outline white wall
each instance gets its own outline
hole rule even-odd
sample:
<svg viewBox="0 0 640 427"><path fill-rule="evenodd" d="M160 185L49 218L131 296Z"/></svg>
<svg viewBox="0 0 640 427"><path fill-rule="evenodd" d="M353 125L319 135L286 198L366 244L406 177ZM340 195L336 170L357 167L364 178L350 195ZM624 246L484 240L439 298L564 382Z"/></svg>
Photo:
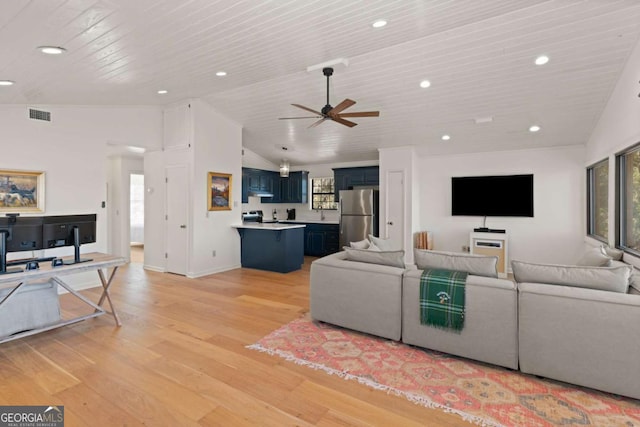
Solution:
<svg viewBox="0 0 640 427"><path fill-rule="evenodd" d="M271 162L254 152L246 148L242 148L242 167L252 168L266 170L270 170L274 171L279 170L279 165Z"/></svg>
<svg viewBox="0 0 640 427"><path fill-rule="evenodd" d="M107 252L107 209L101 207L102 201L107 201L108 166L107 157L107 143L111 143L149 147L158 147L162 141L161 110L156 107L107 107L85 106L38 106L37 108L51 112L52 122L29 120L27 106L0 106L0 127L2 134L0 145L2 155L2 168L44 171L46 179L45 212L38 215L54 215L96 213L98 217L96 243L83 246L82 252L94 251ZM74 248L61 248L47 251L47 256L71 255ZM94 274L90 278L95 282Z"/></svg>
<svg viewBox="0 0 640 427"><path fill-rule="evenodd" d="M585 193L584 146L571 146L555 148L417 158L419 173L421 227L434 233L434 249L461 252L462 246L469 244L469 233L476 227L482 226L482 217L451 216L451 177L458 176L522 174L534 173L534 218L522 218L488 217L486 227L506 229L509 234L510 259L532 262L567 264L575 262L582 252L585 226Z"/></svg>
<svg viewBox="0 0 640 427"><path fill-rule="evenodd" d="M188 276L195 277L240 267L240 239L236 230L230 226L241 222L242 137L242 127L218 113L207 103L201 100L191 101L194 129L194 143L193 182L192 191L193 199L191 217L192 240ZM232 174L232 209L228 211L207 211L207 176L208 172L216 172ZM211 255L215 249L216 256Z"/></svg>
<svg viewBox="0 0 640 427"><path fill-rule="evenodd" d="M608 239L610 245L615 245L615 153L640 142L640 99L638 95L640 91L640 44L639 42L630 57L587 144L587 153L585 166L590 165L605 158L609 157L609 222L608 226L609 234Z"/></svg>

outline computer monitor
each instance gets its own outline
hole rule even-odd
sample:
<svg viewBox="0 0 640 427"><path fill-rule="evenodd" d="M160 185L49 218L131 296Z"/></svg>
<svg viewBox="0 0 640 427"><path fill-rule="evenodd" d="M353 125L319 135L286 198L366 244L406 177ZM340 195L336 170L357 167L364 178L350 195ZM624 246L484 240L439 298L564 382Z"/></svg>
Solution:
<svg viewBox="0 0 640 427"><path fill-rule="evenodd" d="M15 268L8 269L6 257L8 252L13 252L30 251L43 249L43 217L21 217L14 215L7 215L9 216L0 218L0 274L3 274L23 271Z"/></svg>
<svg viewBox="0 0 640 427"><path fill-rule="evenodd" d="M65 264L73 264L83 262L92 261L89 259L80 259L80 245L90 243L96 242L96 226L97 214L87 214L85 215L72 215L50 216L43 217L42 240L44 250L45 249L68 246L74 246L74 260L70 261L65 261Z"/></svg>

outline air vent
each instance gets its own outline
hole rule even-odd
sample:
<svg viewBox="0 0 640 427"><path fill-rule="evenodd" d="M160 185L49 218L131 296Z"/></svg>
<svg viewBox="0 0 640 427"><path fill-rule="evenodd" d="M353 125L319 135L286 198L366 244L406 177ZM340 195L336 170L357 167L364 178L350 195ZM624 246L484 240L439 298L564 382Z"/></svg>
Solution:
<svg viewBox="0 0 640 427"><path fill-rule="evenodd" d="M46 111L38 110L30 108L29 111L29 117L30 119L46 121L50 122L51 120L51 113Z"/></svg>

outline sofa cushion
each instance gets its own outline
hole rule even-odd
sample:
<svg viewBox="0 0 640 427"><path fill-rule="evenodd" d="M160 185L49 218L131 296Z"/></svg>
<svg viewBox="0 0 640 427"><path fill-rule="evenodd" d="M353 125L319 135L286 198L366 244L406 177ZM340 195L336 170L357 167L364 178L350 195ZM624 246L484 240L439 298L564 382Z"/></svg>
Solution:
<svg viewBox="0 0 640 427"><path fill-rule="evenodd" d="M369 238L370 242L382 251L396 251L401 249L398 244L389 239L385 239L379 238L369 234Z"/></svg>
<svg viewBox="0 0 640 427"><path fill-rule="evenodd" d="M601 247L593 247L586 250L578 260L575 265L582 266L605 267L610 265L612 258L606 255L603 251Z"/></svg>
<svg viewBox="0 0 640 427"><path fill-rule="evenodd" d="M498 278L497 265L498 257L494 256L484 256L450 252L414 249L414 261L419 269L443 269L457 271L463 271L473 275Z"/></svg>
<svg viewBox="0 0 640 427"><path fill-rule="evenodd" d="M528 263L514 260L511 264L515 280L519 283L537 283L579 287L609 291L627 293L629 285L629 279L632 271L632 267L628 265L623 266L607 267L569 266L565 265L545 264L540 264Z"/></svg>
<svg viewBox="0 0 640 427"><path fill-rule="evenodd" d="M611 258L616 261L621 261L624 254L624 251L604 245L601 245L601 250L603 253Z"/></svg>
<svg viewBox="0 0 640 427"><path fill-rule="evenodd" d="M375 264L386 265L401 268L405 268L404 259L404 250L394 251L376 251L360 249L356 249L345 247L346 256L346 260Z"/></svg>
<svg viewBox="0 0 640 427"><path fill-rule="evenodd" d="M636 290L638 294L639 292L640 294L640 271L634 268L630 277L629 282L631 288Z"/></svg>
<svg viewBox="0 0 640 427"><path fill-rule="evenodd" d="M370 242L366 239L363 240L355 242L350 242L350 248L359 249L368 249L370 245Z"/></svg>

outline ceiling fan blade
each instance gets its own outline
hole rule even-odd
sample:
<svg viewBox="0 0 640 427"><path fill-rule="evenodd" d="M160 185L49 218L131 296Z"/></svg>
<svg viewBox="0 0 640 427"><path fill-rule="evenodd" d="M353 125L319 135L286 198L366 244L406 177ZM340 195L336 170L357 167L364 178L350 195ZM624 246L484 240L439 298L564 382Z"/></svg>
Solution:
<svg viewBox="0 0 640 427"><path fill-rule="evenodd" d="M336 116L331 118L332 120L349 127L353 127L357 125L357 123L342 119L340 117Z"/></svg>
<svg viewBox="0 0 640 427"><path fill-rule="evenodd" d="M322 113L311 109L307 107L297 104L290 104L292 105L310 112L315 114L319 116L322 116Z"/></svg>
<svg viewBox="0 0 640 427"><path fill-rule="evenodd" d="M335 115L348 108L356 103L355 101L349 99L345 99L340 103L330 110L327 114L333 117Z"/></svg>
<svg viewBox="0 0 640 427"><path fill-rule="evenodd" d="M309 128L315 127L317 126L326 120L328 119L324 117L310 125Z"/></svg>
<svg viewBox="0 0 640 427"><path fill-rule="evenodd" d="M338 114L338 117L377 117L381 114L380 113L379 111L370 111L366 112L354 112Z"/></svg>
<svg viewBox="0 0 640 427"><path fill-rule="evenodd" d="M288 117L278 118L278 120L283 120L300 119L318 118L323 117L321 116L307 116L305 117Z"/></svg>

